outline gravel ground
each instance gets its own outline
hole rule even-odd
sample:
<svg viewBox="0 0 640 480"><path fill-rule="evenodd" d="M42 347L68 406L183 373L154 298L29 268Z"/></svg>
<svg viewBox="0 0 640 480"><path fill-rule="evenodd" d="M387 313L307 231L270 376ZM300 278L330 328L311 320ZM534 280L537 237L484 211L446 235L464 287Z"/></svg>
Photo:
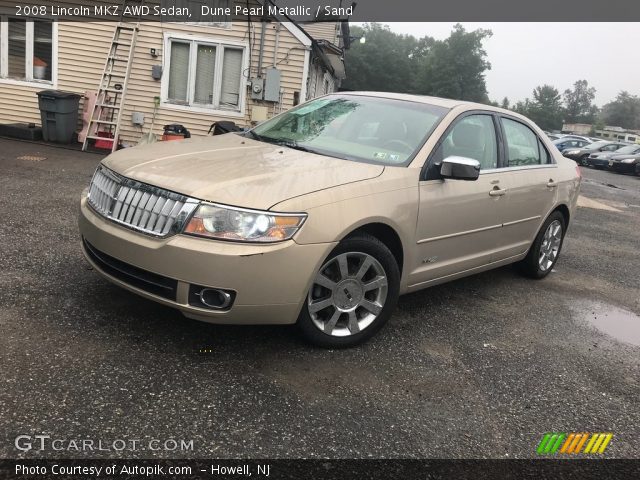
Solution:
<svg viewBox="0 0 640 480"><path fill-rule="evenodd" d="M147 449L85 452L84 456L121 458L184 457L308 457L523 458L535 456L535 449L545 431L614 432L606 457L640 457L639 346L633 344L633 330L640 321L640 178L584 169L583 195L597 208L579 208L554 273L541 282L524 279L507 267L402 297L389 325L367 345L344 351L325 351L302 344L292 327L248 327L214 326L185 319L178 312L142 299L107 283L88 267L81 254L76 223L79 193L87 184L100 156L24 142L0 140L0 287L0 457L83 457L76 451L19 451L13 446L16 435L49 435L53 438L101 440L109 448L116 439L140 439L144 448L150 439L193 440L193 450L151 451ZM607 316L613 337L594 328L590 322ZM23 154L47 159L19 159Z"/></svg>

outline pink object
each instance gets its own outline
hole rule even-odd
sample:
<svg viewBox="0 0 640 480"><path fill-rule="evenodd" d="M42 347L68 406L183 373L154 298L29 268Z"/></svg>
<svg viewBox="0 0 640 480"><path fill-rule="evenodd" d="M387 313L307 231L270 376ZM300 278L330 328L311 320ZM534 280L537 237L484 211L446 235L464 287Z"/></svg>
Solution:
<svg viewBox="0 0 640 480"><path fill-rule="evenodd" d="M83 104L82 119L83 126L81 131L78 134L78 142L83 143L87 135L87 134L94 135L96 129L95 124L92 128L92 132L88 134L89 125L91 114L95 106L97 99L97 91L85 91L84 94ZM98 113L102 116L102 111Z"/></svg>

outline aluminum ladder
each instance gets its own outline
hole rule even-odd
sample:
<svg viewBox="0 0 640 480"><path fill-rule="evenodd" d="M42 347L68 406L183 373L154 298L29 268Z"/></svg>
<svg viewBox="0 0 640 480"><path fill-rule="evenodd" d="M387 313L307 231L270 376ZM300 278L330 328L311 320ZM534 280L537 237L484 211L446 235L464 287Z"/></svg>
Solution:
<svg viewBox="0 0 640 480"><path fill-rule="evenodd" d="M88 126L87 134L83 143L82 150L86 152L91 140L109 145L112 152L118 148L119 133L123 107L126 97L127 87L130 76L141 17L144 0L123 0L119 20L115 28L111 44L102 75L94 108L92 110Z"/></svg>

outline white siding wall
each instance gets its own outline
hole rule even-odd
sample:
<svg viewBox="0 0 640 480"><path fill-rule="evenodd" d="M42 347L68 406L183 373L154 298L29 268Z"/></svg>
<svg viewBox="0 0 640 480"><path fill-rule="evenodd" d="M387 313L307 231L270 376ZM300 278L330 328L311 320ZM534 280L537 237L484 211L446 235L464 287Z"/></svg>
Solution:
<svg viewBox="0 0 640 480"><path fill-rule="evenodd" d="M152 80L151 71L153 64L162 64L164 51L163 35L172 32L210 38L214 41L230 40L248 45L248 23L238 21L227 28L173 23L143 23L140 28L121 126L121 140L131 143L137 142L141 134L149 129L154 106L154 96L161 96L161 81ZM99 82L115 26L115 22L58 22L58 53L59 61L57 89L81 93L87 90L96 90ZM278 51L274 53L277 26L276 22L266 23L263 70L273 65L274 59L281 72L282 105L257 102L268 107L270 116L293 105L294 92L302 91L302 82L305 48L285 27L279 27ZM49 86L28 86L7 84L0 81L0 123L27 122L40 123L36 92ZM155 134L161 134L163 125L171 123L181 123L191 131L192 135L206 134L210 124L217 120L231 120L242 126L250 124L250 109L253 104L247 88L247 101L241 117L181 110L162 105L158 111L154 130ZM256 76L257 70L261 23L252 24L252 73L244 72L247 77ZM145 126L141 129L131 124L131 115L133 111L145 113ZM154 59L150 54L150 48L155 48L160 55Z"/></svg>

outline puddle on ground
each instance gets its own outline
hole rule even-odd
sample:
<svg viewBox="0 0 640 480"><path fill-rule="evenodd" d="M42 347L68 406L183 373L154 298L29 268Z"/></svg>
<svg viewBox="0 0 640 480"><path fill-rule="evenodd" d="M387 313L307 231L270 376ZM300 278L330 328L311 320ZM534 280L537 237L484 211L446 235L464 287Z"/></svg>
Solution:
<svg viewBox="0 0 640 480"><path fill-rule="evenodd" d="M632 312L620 308L610 304L590 301L586 300L587 301L577 302L570 306L578 318L588 323L600 331L622 342L640 346L640 317Z"/></svg>

